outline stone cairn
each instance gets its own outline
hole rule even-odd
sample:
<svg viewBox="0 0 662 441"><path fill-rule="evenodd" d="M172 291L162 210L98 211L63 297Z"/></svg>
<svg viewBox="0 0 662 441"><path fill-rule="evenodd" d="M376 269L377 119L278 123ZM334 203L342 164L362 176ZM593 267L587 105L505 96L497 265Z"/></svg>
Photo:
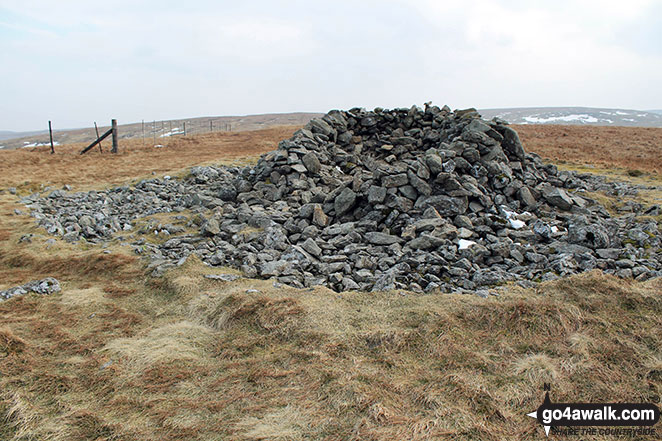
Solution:
<svg viewBox="0 0 662 441"><path fill-rule="evenodd" d="M107 191L72 194L58 190L43 198L36 194L23 200L47 230L68 240L104 241L116 232L132 230L133 219L158 212L194 211L194 217L175 216L197 229L198 234L182 234L185 228L175 225L153 225L151 232L170 236L164 243L132 242L136 252L148 255L155 275L182 262L193 253L210 265L237 267L248 277L272 278L295 287L322 285L338 291L353 290L474 291L515 279L526 285L596 268L621 276L642 280L662 275L659 231L656 221L640 221L633 213L613 218L599 203L582 194L588 190L621 195L636 194L637 186L606 182L603 178L558 171L554 165L544 164L539 156L526 153L516 132L501 120L484 121L475 109L452 111L427 104L425 108L334 111L310 122L251 167L194 167L185 179L153 179ZM653 206L647 214L659 214L659 207Z"/></svg>

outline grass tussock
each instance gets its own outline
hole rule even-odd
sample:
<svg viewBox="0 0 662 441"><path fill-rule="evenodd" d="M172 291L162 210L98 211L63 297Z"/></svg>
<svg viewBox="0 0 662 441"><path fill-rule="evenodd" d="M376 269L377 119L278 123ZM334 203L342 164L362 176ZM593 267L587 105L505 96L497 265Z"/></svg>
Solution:
<svg viewBox="0 0 662 441"><path fill-rule="evenodd" d="M543 383L551 383L553 398L559 401L639 401L661 392L662 281L641 283L620 280L597 271L541 285L537 290L510 289L497 298L485 299L469 296L378 293L334 293L322 288L311 290L276 289L269 281L245 280L224 284L202 278L208 269L193 261L166 275L173 293L165 298L153 292L149 310L139 295L112 297L105 291L90 288L41 299L15 299L0 306L2 314L12 311L12 323L0 333L13 351L0 360L0 366L7 374L0 380L6 417L11 415L11 432L55 439L295 439L457 439L476 440L539 439L539 427L524 415L540 404ZM90 323L99 317L116 325L111 329ZM197 292L179 280L183 277L200 282ZM55 317L66 308L70 318L63 322ZM34 323L35 308L41 312L43 324ZM48 309L55 316L49 324L44 318ZM88 293L91 301L71 300ZM91 308L99 310L93 319L88 319ZM18 313L27 307L31 316Z"/></svg>
<svg viewBox="0 0 662 441"><path fill-rule="evenodd" d="M19 337L15 335L11 328L6 326L0 326L0 357L6 357L12 354L16 353L21 352L25 349L26 345L25 341Z"/></svg>

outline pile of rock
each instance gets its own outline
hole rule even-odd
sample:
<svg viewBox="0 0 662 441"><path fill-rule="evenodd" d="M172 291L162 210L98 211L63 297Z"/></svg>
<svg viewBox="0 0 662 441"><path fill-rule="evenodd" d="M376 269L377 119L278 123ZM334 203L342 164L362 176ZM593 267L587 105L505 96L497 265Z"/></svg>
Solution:
<svg viewBox="0 0 662 441"><path fill-rule="evenodd" d="M599 178L558 171L554 165L544 164L536 154L526 154L516 132L501 120L484 121L474 109L452 112L446 107L427 106L423 108L334 111L312 121L259 160L255 167L235 168L195 167L184 180L156 179L107 191L71 194L58 191L45 198L32 197L24 200L44 227L68 240L104 240L120 230L130 230L134 218L158 212L198 212L192 219L179 215L199 232L185 235L181 225L158 225L152 232L170 237L159 246L135 241L136 251L150 255L157 274L194 253L210 264L240 268L249 277L275 278L293 286L325 285L337 290L384 290L404 287L415 291L474 289L514 279L540 281L596 268L622 276L643 279L661 275L662 263L658 225L653 221L639 222L633 214L612 218L600 204L580 194L586 190L600 190L618 194L636 193L634 185L608 183Z"/></svg>
<svg viewBox="0 0 662 441"><path fill-rule="evenodd" d="M50 277L44 279L32 281L20 286L15 287L5 290L0 290L0 301L9 299L13 297L27 294L31 292L43 295L51 294L60 291L60 285L57 279Z"/></svg>

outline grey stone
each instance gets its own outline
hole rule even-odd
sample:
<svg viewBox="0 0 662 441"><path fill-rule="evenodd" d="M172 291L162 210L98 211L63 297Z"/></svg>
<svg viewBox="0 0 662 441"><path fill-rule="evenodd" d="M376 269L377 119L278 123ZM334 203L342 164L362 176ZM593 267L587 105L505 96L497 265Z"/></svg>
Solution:
<svg viewBox="0 0 662 441"><path fill-rule="evenodd" d="M573 201L571 197L562 189L556 187L548 186L543 189L543 196L546 201L551 205L559 208L563 210L570 210L573 205Z"/></svg>
<svg viewBox="0 0 662 441"><path fill-rule="evenodd" d="M356 201L357 196L355 192L348 188L344 188L336 198L335 197L334 205L336 216L340 216L350 210L354 205Z"/></svg>
<svg viewBox="0 0 662 441"><path fill-rule="evenodd" d="M519 199L526 207L531 208L536 206L537 202L533 195L528 187L524 186L519 189L518 194Z"/></svg>
<svg viewBox="0 0 662 441"><path fill-rule="evenodd" d="M326 227L329 222L329 218L324 212L320 204L315 204L313 210L313 219L312 219L314 224L320 227Z"/></svg>
<svg viewBox="0 0 662 441"><path fill-rule="evenodd" d="M200 231L203 236L214 236L220 234L220 227L218 221L214 218L210 218L202 226Z"/></svg>
<svg viewBox="0 0 662 441"><path fill-rule="evenodd" d="M593 249L602 249L609 248L610 244L610 240L608 231L599 225L595 224L587 225L578 225L571 223L568 229L568 238L570 242L583 245Z"/></svg>
<svg viewBox="0 0 662 441"><path fill-rule="evenodd" d="M434 196L431 196L420 200L415 203L423 208L428 207L432 207L436 209L441 216L448 217L466 213L468 206L468 199L465 197L451 197L443 195L438 195Z"/></svg>
<svg viewBox="0 0 662 441"><path fill-rule="evenodd" d="M217 280L227 282L231 282L239 279L241 277L240 276L233 274L208 274L204 276L206 279Z"/></svg>
<svg viewBox="0 0 662 441"><path fill-rule="evenodd" d="M259 272L261 276L266 277L277 277L277 276L290 274L293 268L292 263L285 260L279 260L275 261L266 262L260 265Z"/></svg>
<svg viewBox="0 0 662 441"><path fill-rule="evenodd" d="M502 144L503 149L510 159L514 160L525 160L525 153L519 137L515 130L509 127L505 126L499 126L498 130L504 138Z"/></svg>
<svg viewBox="0 0 662 441"><path fill-rule="evenodd" d="M622 249L616 248L610 248L608 249L596 249L595 251L598 256L603 259L609 259L613 260L618 259L623 251Z"/></svg>
<svg viewBox="0 0 662 441"><path fill-rule="evenodd" d="M473 274L472 280L476 285L481 286L490 286L500 284L505 282L509 280L508 275L500 271L493 270L487 269L480 269Z"/></svg>
<svg viewBox="0 0 662 441"><path fill-rule="evenodd" d="M409 182L419 193L425 196L431 195L432 191L430 185L410 170L407 174Z"/></svg>
<svg viewBox="0 0 662 441"><path fill-rule="evenodd" d="M306 251L312 255L316 257L320 257L322 253L322 250L311 237L307 239L301 245L302 248Z"/></svg>
<svg viewBox="0 0 662 441"><path fill-rule="evenodd" d="M429 170L432 175L436 175L443 171L443 164L442 160L440 156L436 154L427 154L424 159L427 166Z"/></svg>
<svg viewBox="0 0 662 441"><path fill-rule="evenodd" d="M316 154L312 152L310 152L303 156L302 161L307 170L312 174L315 175L319 173L321 169L321 164Z"/></svg>
<svg viewBox="0 0 662 441"><path fill-rule="evenodd" d="M343 288L344 291L358 290L359 289L359 285L353 280L349 277L343 277L342 281L341 281Z"/></svg>
<svg viewBox="0 0 662 441"><path fill-rule="evenodd" d="M364 234L365 239L370 243L377 245L388 245L396 243L402 242L402 239L396 236L383 233L379 232L368 232Z"/></svg>
<svg viewBox="0 0 662 441"><path fill-rule="evenodd" d="M390 291L396 289L395 282L395 274L391 272L387 272L379 276L376 280L371 291L373 292L382 291Z"/></svg>
<svg viewBox="0 0 662 441"><path fill-rule="evenodd" d="M368 190L368 203L374 204L383 203L386 197L387 189L383 187L371 185Z"/></svg>
<svg viewBox="0 0 662 441"><path fill-rule="evenodd" d="M382 186L388 188L399 187L407 184L409 181L408 177L406 173L401 173L399 174L383 176L382 181Z"/></svg>
<svg viewBox="0 0 662 441"><path fill-rule="evenodd" d="M58 280L52 277L48 277L43 279L31 281L23 285L0 291L0 301L9 299L9 298L26 294L31 292L42 295L47 295L59 292L61 288Z"/></svg>
<svg viewBox="0 0 662 441"><path fill-rule="evenodd" d="M413 249L420 249L424 250L432 248L436 248L440 246L444 243L444 240L440 238L427 234L422 234L422 235L408 242L408 246Z"/></svg>

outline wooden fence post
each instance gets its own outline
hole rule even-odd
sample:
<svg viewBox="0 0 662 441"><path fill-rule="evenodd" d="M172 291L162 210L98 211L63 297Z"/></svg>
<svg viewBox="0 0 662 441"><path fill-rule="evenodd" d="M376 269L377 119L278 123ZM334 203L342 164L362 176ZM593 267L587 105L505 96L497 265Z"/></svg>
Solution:
<svg viewBox="0 0 662 441"><path fill-rule="evenodd" d="M79 153L82 154L80 155L84 154L95 146L99 143L104 139L114 133L112 128L106 132L94 141Z"/></svg>
<svg viewBox="0 0 662 441"><path fill-rule="evenodd" d="M111 123L112 129L112 146L111 153L117 153L118 151L118 136L117 123L116 119L112 119Z"/></svg>
<svg viewBox="0 0 662 441"><path fill-rule="evenodd" d="M50 140L51 150L51 154L54 154L54 146L52 132L51 122L49 119L49 128Z"/></svg>
<svg viewBox="0 0 662 441"><path fill-rule="evenodd" d="M95 127L95 131L96 133L97 139L99 138L99 134L97 125L96 120L94 123ZM102 145L100 141L99 144L99 148L101 153L103 153L102 149Z"/></svg>

